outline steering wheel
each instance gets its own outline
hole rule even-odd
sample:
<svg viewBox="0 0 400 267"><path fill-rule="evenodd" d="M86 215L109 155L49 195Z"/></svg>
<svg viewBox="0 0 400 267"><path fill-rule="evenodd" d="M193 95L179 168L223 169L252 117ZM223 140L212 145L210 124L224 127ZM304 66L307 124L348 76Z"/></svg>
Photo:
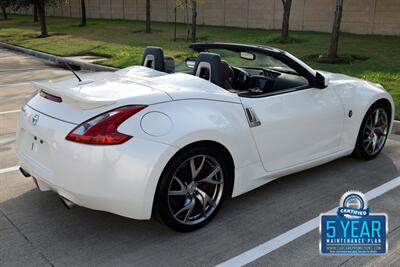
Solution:
<svg viewBox="0 0 400 267"><path fill-rule="evenodd" d="M234 79L234 72L230 65L225 61L222 60L221 63L223 75L223 77L225 89L232 89L232 87Z"/></svg>
<svg viewBox="0 0 400 267"><path fill-rule="evenodd" d="M234 83L240 86L244 86L247 82L249 80L250 76L248 72L241 68L236 67L232 67L234 71L235 75L234 79Z"/></svg>

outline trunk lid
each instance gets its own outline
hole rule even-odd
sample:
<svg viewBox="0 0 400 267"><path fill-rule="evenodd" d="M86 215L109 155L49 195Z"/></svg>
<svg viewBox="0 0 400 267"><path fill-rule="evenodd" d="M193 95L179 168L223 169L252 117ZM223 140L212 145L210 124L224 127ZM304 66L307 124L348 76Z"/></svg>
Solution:
<svg viewBox="0 0 400 267"><path fill-rule="evenodd" d="M134 66L117 71L118 74L125 77L129 77L139 83L145 84L159 90L164 92L174 100L197 99L202 99L207 100L240 103L239 97L236 93L232 93L208 81L190 74L182 73L178 73L168 74L156 71L152 69L140 66Z"/></svg>
<svg viewBox="0 0 400 267"><path fill-rule="evenodd" d="M166 93L142 83L135 82L132 78L109 72L83 74L81 78L83 81L79 83L75 76L42 82L33 82L34 87L39 91L63 99L60 103L48 99L42 96L38 93L26 104L36 111L57 119L76 124L80 123L99 114L120 106L136 104L141 105L149 105L173 100Z"/></svg>

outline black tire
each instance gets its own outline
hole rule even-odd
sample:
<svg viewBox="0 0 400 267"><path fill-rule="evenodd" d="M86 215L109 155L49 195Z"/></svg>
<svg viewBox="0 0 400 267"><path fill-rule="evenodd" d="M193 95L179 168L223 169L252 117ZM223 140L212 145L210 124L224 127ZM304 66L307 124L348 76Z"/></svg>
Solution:
<svg viewBox="0 0 400 267"><path fill-rule="evenodd" d="M371 106L368 110L361 124L358 135L356 143L352 156L364 160L370 160L376 158L380 153L384 147L386 142L390 125L391 119L391 109L390 104L383 101L378 101ZM386 112L387 120L387 132L385 133L385 137L382 141L382 143L377 150L372 153L368 152L365 144L364 143L366 136L366 126L369 121L370 116L378 109L382 109Z"/></svg>
<svg viewBox="0 0 400 267"><path fill-rule="evenodd" d="M217 149L210 147L192 147L178 153L167 165L163 172L156 192L154 209L157 217L159 219L172 229L181 232L188 232L196 230L204 226L214 218L223 204L224 200L230 193L232 182L232 171L228 161L226 155ZM208 212L211 212L207 217L204 215L204 219L198 223L188 224L189 222L184 223L175 218L171 206L170 199L172 203L175 199L171 199L170 192L170 188L177 180L171 181L179 174L175 172L184 172L185 168L189 168L187 172L191 171L189 163L193 157L196 161L195 166L205 166L205 164L209 164L207 161L214 159L216 164L219 164L222 175L218 172L217 176L222 177L222 193L219 193L220 196L218 202L215 206L208 209ZM192 192L191 200L195 199L193 211L202 208L202 204L204 204L204 198L202 203L198 200L200 196L194 192ZM202 165L198 163L204 155L206 158L206 163ZM201 180L200 176L210 176L208 175L204 175L200 172L195 180ZM184 190L188 190L189 186L183 178L178 178L188 186ZM178 196L186 199L184 203L185 203L187 203L188 196L186 192L186 196ZM196 198L192 196L196 194ZM181 192L179 190L174 192ZM186 208L185 204L182 206ZM190 220L191 216L187 219ZM201 192L207 192L206 190ZM203 208L203 214L205 213Z"/></svg>

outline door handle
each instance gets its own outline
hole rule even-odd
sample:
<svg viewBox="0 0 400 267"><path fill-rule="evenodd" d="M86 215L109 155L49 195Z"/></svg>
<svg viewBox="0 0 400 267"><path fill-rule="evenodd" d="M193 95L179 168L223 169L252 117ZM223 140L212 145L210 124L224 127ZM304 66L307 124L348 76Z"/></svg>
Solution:
<svg viewBox="0 0 400 267"><path fill-rule="evenodd" d="M249 107L247 107L245 108L245 112L250 128L256 127L261 125L261 121L258 118L258 117L254 111L253 108Z"/></svg>

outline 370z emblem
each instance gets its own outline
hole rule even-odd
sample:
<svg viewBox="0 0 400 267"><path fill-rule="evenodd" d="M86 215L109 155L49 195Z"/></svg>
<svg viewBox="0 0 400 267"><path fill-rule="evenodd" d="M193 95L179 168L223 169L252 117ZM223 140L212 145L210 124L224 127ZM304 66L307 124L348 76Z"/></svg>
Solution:
<svg viewBox="0 0 400 267"><path fill-rule="evenodd" d="M39 120L39 116L40 115L36 114L32 117L31 122L33 126L36 126Z"/></svg>

